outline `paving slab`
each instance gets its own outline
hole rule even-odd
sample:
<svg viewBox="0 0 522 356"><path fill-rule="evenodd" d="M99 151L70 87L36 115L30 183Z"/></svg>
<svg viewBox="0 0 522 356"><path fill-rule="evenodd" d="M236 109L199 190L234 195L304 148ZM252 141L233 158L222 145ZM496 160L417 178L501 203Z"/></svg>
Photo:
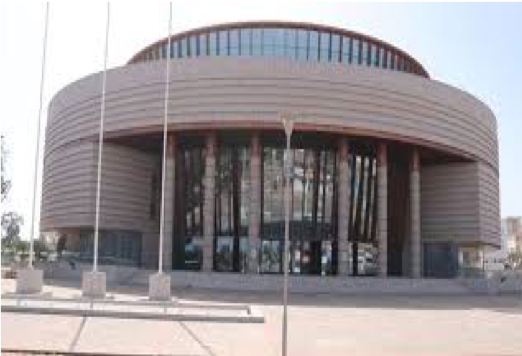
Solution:
<svg viewBox="0 0 522 356"><path fill-rule="evenodd" d="M471 355L522 355L522 298L517 296L407 297L379 297L289 294L289 355L305 356L310 355ZM281 354L281 295L271 293L219 292L206 290L185 289L172 291L180 302L196 305L200 303L225 303L239 306L247 304L261 310L265 318L265 324L214 323L102 318L84 318L75 316L14 314L2 312L2 351L7 346L20 350L28 347L63 352L71 349L85 354L98 352L133 355L153 354L168 355L226 355L273 356ZM147 296L147 288L123 287L110 291L116 298L134 299ZM78 294L78 287L48 284L43 288L54 296L62 295L68 297ZM2 281L2 290L7 293L11 288Z"/></svg>

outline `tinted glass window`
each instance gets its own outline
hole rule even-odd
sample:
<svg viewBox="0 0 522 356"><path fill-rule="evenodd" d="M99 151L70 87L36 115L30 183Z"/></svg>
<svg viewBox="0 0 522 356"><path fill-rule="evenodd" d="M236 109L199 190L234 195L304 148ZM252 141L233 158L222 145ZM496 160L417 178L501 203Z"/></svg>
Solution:
<svg viewBox="0 0 522 356"><path fill-rule="evenodd" d="M309 34L310 35L309 46L308 60L314 61L318 61L319 57L319 33L316 31L310 31Z"/></svg>

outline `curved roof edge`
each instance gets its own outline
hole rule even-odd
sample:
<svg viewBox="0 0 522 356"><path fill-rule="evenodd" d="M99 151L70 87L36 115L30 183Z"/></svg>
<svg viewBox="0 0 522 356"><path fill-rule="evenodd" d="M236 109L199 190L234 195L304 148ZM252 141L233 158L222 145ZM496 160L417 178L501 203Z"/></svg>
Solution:
<svg viewBox="0 0 522 356"><path fill-rule="evenodd" d="M430 78L429 74L423 66L414 58L403 50L389 43L372 36L334 26L303 22L295 22L272 20L267 21L250 21L230 22L200 27L184 31L171 35L171 39L174 40L214 30L218 30L240 28L251 27L249 28L264 27L270 27L293 28L306 29L333 32L347 36L366 40L377 44L388 49L392 50L406 58L416 65L421 71L420 75ZM164 37L145 47L134 55L126 64L131 64L136 62L140 55L154 47L167 42L168 38Z"/></svg>

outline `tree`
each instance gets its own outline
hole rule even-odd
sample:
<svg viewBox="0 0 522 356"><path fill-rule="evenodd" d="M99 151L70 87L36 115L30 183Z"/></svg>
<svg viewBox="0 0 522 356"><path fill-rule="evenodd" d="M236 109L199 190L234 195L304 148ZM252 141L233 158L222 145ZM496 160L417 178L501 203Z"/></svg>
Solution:
<svg viewBox="0 0 522 356"><path fill-rule="evenodd" d="M7 197L9 191L11 187L11 182L8 178L6 174L6 168L7 156L8 152L5 146L5 138L2 134L1 139L1 144L0 142L1 148L1 202L4 202Z"/></svg>
<svg viewBox="0 0 522 356"><path fill-rule="evenodd" d="M7 212L3 213L1 220L2 235L2 239L4 243L8 246L12 246L14 242L18 241L20 238L20 231L23 224L23 217L16 213L11 211L12 212Z"/></svg>
<svg viewBox="0 0 522 356"><path fill-rule="evenodd" d="M9 193L9 188L11 188L11 182L10 182L4 178L5 177L0 176L0 203L4 201L7 196L8 191Z"/></svg>
<svg viewBox="0 0 522 356"><path fill-rule="evenodd" d="M507 261L509 265L510 265L512 269L522 269L522 251L518 249L514 251L513 251L508 254Z"/></svg>
<svg viewBox="0 0 522 356"><path fill-rule="evenodd" d="M12 211L3 211L1 219L1 228L2 248L8 247L12 248L17 246L14 244L20 240L20 231L23 224L23 217L17 213ZM7 170L6 165L8 152L5 146L5 138L2 134L1 139L1 198L2 204L6 200L11 187L11 182L7 175Z"/></svg>

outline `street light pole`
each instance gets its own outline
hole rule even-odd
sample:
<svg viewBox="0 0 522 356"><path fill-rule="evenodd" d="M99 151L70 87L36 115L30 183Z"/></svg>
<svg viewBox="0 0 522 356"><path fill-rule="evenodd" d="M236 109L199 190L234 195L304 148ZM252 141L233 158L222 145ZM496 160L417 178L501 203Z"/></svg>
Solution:
<svg viewBox="0 0 522 356"><path fill-rule="evenodd" d="M290 200L291 168L291 138L294 122L291 115L284 115L282 118L284 128L286 136L286 149L285 172L285 179L286 181L284 194L285 214L285 234L284 245L283 268L284 273L283 294L283 311L282 334L282 355L287 356L287 315L288 293L288 276L289 254L289 232L290 228L289 224L290 220Z"/></svg>

